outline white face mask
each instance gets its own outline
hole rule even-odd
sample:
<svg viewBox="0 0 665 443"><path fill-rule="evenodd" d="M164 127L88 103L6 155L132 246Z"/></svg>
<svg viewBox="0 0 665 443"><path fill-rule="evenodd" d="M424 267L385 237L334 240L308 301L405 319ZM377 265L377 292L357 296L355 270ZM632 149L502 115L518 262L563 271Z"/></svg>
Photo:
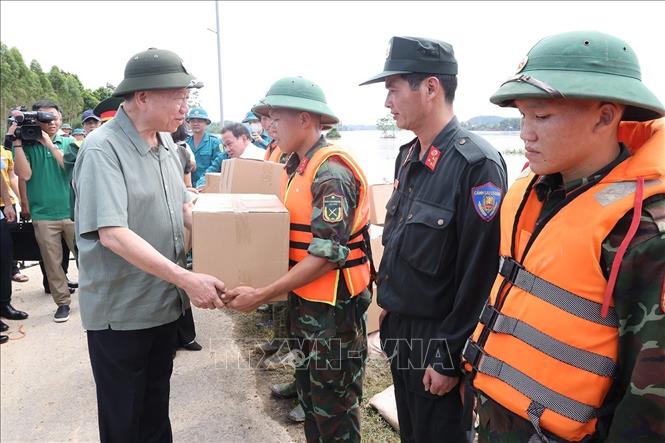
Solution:
<svg viewBox="0 0 665 443"><path fill-rule="evenodd" d="M250 132L253 133L261 134L262 130L262 126L259 122L253 123L255 122L251 123L250 124Z"/></svg>

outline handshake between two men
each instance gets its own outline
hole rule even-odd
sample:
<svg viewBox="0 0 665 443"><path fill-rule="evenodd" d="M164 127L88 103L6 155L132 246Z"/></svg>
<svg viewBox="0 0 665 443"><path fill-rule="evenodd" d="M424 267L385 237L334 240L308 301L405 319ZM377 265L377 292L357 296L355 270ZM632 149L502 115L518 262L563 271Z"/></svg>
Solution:
<svg viewBox="0 0 665 443"><path fill-rule="evenodd" d="M315 280L336 267L337 265L324 258L312 255L308 255L305 259L299 262L285 274L274 282L264 287L258 288L246 286L241 286L228 290L223 282L212 276L205 274L199 274L187 271L183 284L178 286L185 290L194 306L205 309L214 309L229 308L243 312L251 312L259 306L276 298L281 294L287 293L305 285Z"/></svg>
<svg viewBox="0 0 665 443"><path fill-rule="evenodd" d="M192 304L198 308L207 309L216 309L229 308L243 312L250 312L262 304L265 297L265 292L258 289L246 286L240 286L230 290L227 290L224 283L220 280L212 276L204 274L192 274L197 277L192 279L190 284L183 288L187 293Z"/></svg>

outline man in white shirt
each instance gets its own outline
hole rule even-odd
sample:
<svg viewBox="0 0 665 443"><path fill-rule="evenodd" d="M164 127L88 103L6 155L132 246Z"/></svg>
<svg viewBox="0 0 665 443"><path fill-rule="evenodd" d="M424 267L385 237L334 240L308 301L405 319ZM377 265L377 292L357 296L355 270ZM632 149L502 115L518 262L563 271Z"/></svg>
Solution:
<svg viewBox="0 0 665 443"><path fill-rule="evenodd" d="M230 158L238 158L264 160L265 151L251 143L250 135L245 125L238 123L230 123L222 128L221 133L225 151Z"/></svg>

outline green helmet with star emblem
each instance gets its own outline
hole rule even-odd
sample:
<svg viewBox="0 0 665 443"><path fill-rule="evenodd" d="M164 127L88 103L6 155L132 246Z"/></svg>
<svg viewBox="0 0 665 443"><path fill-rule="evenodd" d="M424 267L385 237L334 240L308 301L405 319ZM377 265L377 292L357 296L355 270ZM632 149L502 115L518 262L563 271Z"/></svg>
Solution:
<svg viewBox="0 0 665 443"><path fill-rule="evenodd" d="M325 96L321 88L312 81L299 77L287 77L279 80L272 85L268 91L265 98L261 100L252 109L253 113L260 116L269 116L269 112L271 108L281 108L310 112L321 115L321 125L332 125L338 123L339 120L328 106Z"/></svg>
<svg viewBox="0 0 665 443"><path fill-rule="evenodd" d="M519 66L516 74L505 82L501 86L490 98L491 102L500 106L514 106L515 99L536 98L590 99L619 103L627 106L622 120L641 121L655 119L665 115L665 108L655 95L642 83L640 65L632 48L623 40L610 35L592 31L582 31L564 33L544 38L533 47Z"/></svg>
<svg viewBox="0 0 665 443"><path fill-rule="evenodd" d="M133 92L140 91L167 89L194 88L201 88L204 84L196 81L195 77L187 72L180 57L171 51L153 48L134 55L127 63L124 72L124 78L113 93L113 97L121 97Z"/></svg>

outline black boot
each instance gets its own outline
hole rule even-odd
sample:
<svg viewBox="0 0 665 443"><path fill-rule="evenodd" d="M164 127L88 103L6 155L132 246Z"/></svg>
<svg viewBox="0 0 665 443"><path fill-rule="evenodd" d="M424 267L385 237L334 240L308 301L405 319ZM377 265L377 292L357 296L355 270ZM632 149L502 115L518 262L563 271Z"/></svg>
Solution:
<svg viewBox="0 0 665 443"><path fill-rule="evenodd" d="M23 320L28 318L28 314L22 311L17 310L11 306L8 302L7 304L0 306L0 317L6 318L10 320Z"/></svg>

